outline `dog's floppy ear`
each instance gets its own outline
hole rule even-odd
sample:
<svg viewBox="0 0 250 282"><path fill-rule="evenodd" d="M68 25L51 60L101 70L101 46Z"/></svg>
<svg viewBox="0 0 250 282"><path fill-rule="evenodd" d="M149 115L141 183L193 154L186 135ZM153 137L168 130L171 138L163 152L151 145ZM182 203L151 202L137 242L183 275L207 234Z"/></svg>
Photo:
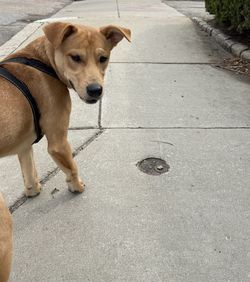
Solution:
<svg viewBox="0 0 250 282"><path fill-rule="evenodd" d="M112 47L116 46L123 38L124 36L130 43L131 41L131 32L129 29L113 25L107 25L109 26L102 27L101 26L100 31L106 38L106 39L110 41L112 45Z"/></svg>
<svg viewBox="0 0 250 282"><path fill-rule="evenodd" d="M64 40L73 33L77 31L77 28L73 25L69 23L59 22L53 22L43 27L44 34L53 46L55 49L59 47Z"/></svg>

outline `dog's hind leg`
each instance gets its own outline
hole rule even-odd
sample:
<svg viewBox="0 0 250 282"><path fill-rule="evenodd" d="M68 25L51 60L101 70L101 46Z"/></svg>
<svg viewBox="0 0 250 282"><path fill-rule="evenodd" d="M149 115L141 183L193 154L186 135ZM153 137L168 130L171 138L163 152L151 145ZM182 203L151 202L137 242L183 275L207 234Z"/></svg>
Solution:
<svg viewBox="0 0 250 282"><path fill-rule="evenodd" d="M32 145L30 147L24 150L18 154L19 161L20 163L24 181L25 189L25 195L28 197L33 197L39 194L41 190L41 185L39 182L35 165L34 161Z"/></svg>
<svg viewBox="0 0 250 282"><path fill-rule="evenodd" d="M84 185L82 181L79 177L78 174L78 170L75 162L72 156L72 153L71 148L67 140L67 139L62 138L59 143L58 141L54 142L51 139L48 143L48 151L56 163L60 168L66 175L66 182L68 183L68 187L71 192L83 192L84 188Z"/></svg>

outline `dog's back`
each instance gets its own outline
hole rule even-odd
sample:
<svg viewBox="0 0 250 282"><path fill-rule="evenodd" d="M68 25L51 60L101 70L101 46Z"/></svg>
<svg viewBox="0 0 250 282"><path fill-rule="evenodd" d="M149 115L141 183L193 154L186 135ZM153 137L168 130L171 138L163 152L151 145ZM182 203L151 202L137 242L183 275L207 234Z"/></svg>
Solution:
<svg viewBox="0 0 250 282"><path fill-rule="evenodd" d="M9 276L11 267L12 253L12 219L9 211L7 207L1 194L0 192L0 282L4 282L8 281Z"/></svg>

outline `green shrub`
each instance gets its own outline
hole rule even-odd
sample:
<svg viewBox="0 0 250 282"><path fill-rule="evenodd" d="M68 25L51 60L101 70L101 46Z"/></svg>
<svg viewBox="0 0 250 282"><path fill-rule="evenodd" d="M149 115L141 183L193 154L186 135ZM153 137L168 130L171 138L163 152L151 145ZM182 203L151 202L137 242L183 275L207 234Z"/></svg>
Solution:
<svg viewBox="0 0 250 282"><path fill-rule="evenodd" d="M216 1L214 0L205 0L205 5L206 9L209 13L214 14L216 13Z"/></svg>
<svg viewBox="0 0 250 282"><path fill-rule="evenodd" d="M205 3L207 11L213 14L215 14L216 18L217 21L222 24L227 25L230 29L235 30L239 32L249 31L250 29L250 0L205 0Z"/></svg>

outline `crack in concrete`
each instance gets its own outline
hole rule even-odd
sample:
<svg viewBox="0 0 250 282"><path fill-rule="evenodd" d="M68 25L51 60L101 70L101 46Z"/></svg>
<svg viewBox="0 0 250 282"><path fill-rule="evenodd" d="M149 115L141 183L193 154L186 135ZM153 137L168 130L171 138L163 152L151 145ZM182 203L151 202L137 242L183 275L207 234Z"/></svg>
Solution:
<svg viewBox="0 0 250 282"><path fill-rule="evenodd" d="M153 143L165 144L173 146L175 145L169 142L157 140L151 140L153 141L149 141Z"/></svg>
<svg viewBox="0 0 250 282"><path fill-rule="evenodd" d="M105 131L102 129L100 130L92 136L85 142L77 148L72 152L73 157L77 156L77 155L95 140ZM15 203L9 207L10 212L12 213L15 211L26 202L28 198L24 195L16 200ZM56 175L61 170L57 167L51 171L47 173L47 175L43 177L44 178L40 180L40 182L43 186L46 183Z"/></svg>

